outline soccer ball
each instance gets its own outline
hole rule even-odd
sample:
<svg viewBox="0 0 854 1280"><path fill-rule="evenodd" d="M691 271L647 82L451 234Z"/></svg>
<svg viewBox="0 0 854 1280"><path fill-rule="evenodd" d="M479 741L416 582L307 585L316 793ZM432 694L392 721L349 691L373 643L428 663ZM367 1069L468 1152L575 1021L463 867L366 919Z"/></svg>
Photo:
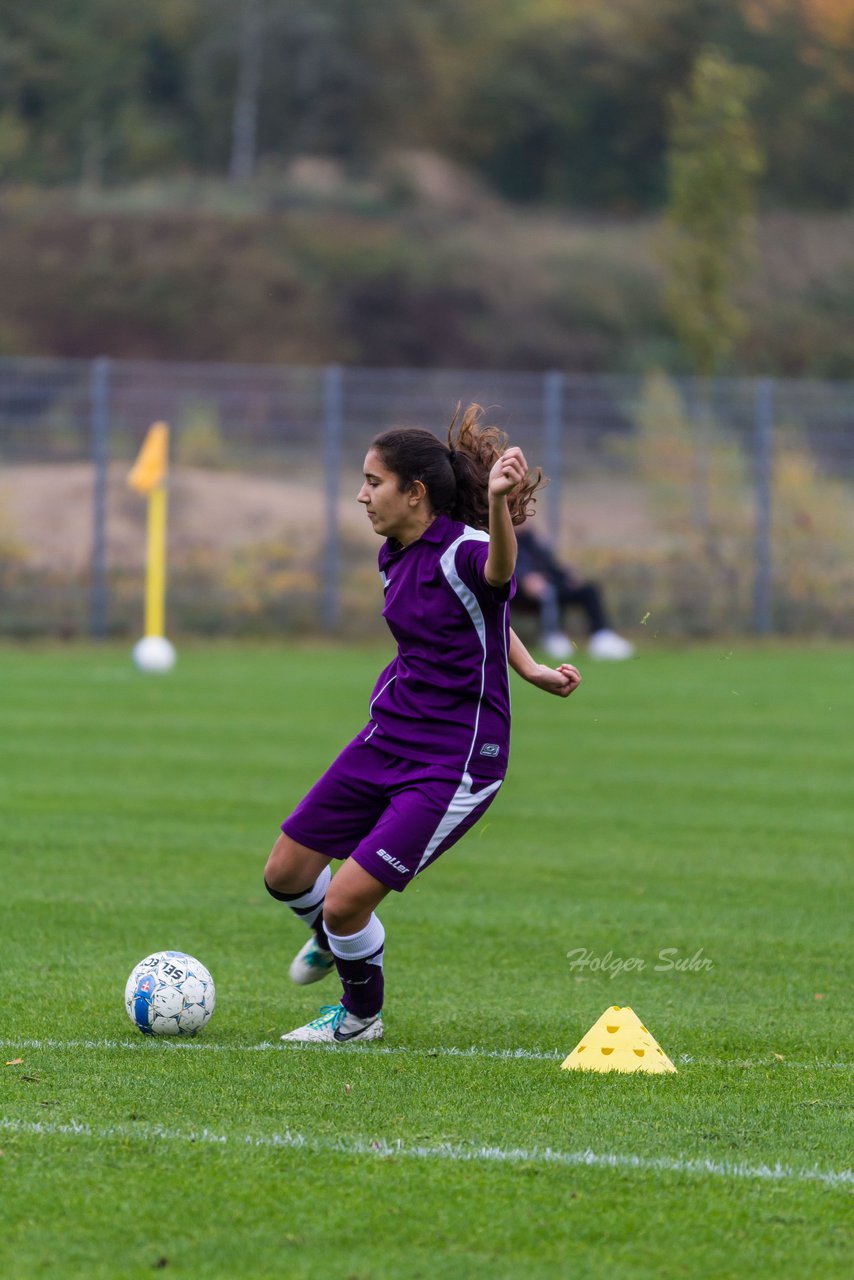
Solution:
<svg viewBox="0 0 854 1280"><path fill-rule="evenodd" d="M152 953L137 964L128 978L125 990L125 1004L129 1018L145 1035L192 1036L209 1021L215 1006L215 987L210 973L198 960L178 950Z"/></svg>

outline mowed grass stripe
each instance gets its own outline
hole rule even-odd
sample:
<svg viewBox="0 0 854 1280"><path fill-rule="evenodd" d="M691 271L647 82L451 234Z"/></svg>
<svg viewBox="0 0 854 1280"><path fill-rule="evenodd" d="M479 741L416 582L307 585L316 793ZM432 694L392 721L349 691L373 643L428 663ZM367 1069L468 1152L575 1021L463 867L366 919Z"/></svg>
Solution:
<svg viewBox="0 0 854 1280"><path fill-rule="evenodd" d="M87 1050L166 1052L204 1051L227 1053L333 1053L344 1056L360 1054L369 1056L400 1055L420 1057L451 1057L507 1060L562 1061L569 1051L519 1048L494 1049L478 1046L461 1047L443 1046L424 1048L352 1044L343 1049L333 1044L292 1042L288 1044L265 1041L254 1044L220 1043L194 1040L158 1041L156 1050L151 1040L64 1040L48 1038L44 1039L0 1039L0 1049L9 1051L48 1050L70 1051ZM817 1060L813 1062L791 1061L779 1056L772 1059L725 1059L683 1054L672 1059L680 1065L718 1068L814 1071L836 1070L844 1072L854 1070L853 1062Z"/></svg>
<svg viewBox="0 0 854 1280"><path fill-rule="evenodd" d="M130 1141L282 1148L333 1153L346 1156L395 1157L429 1160L601 1168L613 1170L696 1175L766 1181L816 1182L833 1188L854 1185L854 1170L797 1169L779 1163L755 1166L744 1163L704 1159L653 1157L587 1150L574 1152L555 1150L549 1147L509 1148L443 1143L435 1145L411 1144L401 1140L347 1136L328 1138L290 1131L266 1133L217 1133L208 1129L184 1130L149 1124L96 1126L85 1123L28 1122L0 1116L0 1131L27 1136L88 1138L103 1141Z"/></svg>

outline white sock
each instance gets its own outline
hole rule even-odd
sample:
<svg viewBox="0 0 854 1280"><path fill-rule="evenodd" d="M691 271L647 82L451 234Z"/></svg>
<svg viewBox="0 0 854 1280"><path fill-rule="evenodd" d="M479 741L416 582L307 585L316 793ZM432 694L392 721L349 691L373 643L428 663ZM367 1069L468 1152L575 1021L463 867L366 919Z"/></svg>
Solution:
<svg viewBox="0 0 854 1280"><path fill-rule="evenodd" d="M327 865L317 878L313 886L303 894L296 897L287 896L287 904L296 915L310 928L314 927L321 917L326 894L331 878L331 870Z"/></svg>
<svg viewBox="0 0 854 1280"><path fill-rule="evenodd" d="M334 935L327 928L326 932L332 953L338 958L344 960L367 960L382 967L385 932L384 927L378 917L373 913L363 929L352 935Z"/></svg>

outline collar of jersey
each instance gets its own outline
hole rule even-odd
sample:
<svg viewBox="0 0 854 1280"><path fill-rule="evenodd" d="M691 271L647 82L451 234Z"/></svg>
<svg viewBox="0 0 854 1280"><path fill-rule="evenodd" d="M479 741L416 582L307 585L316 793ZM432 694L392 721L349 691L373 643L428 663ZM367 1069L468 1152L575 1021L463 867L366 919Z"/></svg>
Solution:
<svg viewBox="0 0 854 1280"><path fill-rule="evenodd" d="M404 547L389 540L392 554L399 554L420 542L439 544L443 541L447 533L447 527L450 519L445 513L439 513L418 539Z"/></svg>

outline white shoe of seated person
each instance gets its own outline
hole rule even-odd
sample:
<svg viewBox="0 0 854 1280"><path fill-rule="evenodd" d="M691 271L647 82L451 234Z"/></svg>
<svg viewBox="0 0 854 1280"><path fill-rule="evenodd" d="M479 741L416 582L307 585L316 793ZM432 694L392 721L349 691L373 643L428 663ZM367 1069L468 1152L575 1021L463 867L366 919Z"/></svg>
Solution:
<svg viewBox="0 0 854 1280"><path fill-rule="evenodd" d="M590 638L588 648L590 654L593 658L605 660L618 661L629 659L635 654L635 648L628 640L609 629L603 629L594 633Z"/></svg>
<svg viewBox="0 0 854 1280"><path fill-rule="evenodd" d="M553 632L542 636L541 646L549 657L560 660L570 657L575 652L575 646L568 636L560 632Z"/></svg>

